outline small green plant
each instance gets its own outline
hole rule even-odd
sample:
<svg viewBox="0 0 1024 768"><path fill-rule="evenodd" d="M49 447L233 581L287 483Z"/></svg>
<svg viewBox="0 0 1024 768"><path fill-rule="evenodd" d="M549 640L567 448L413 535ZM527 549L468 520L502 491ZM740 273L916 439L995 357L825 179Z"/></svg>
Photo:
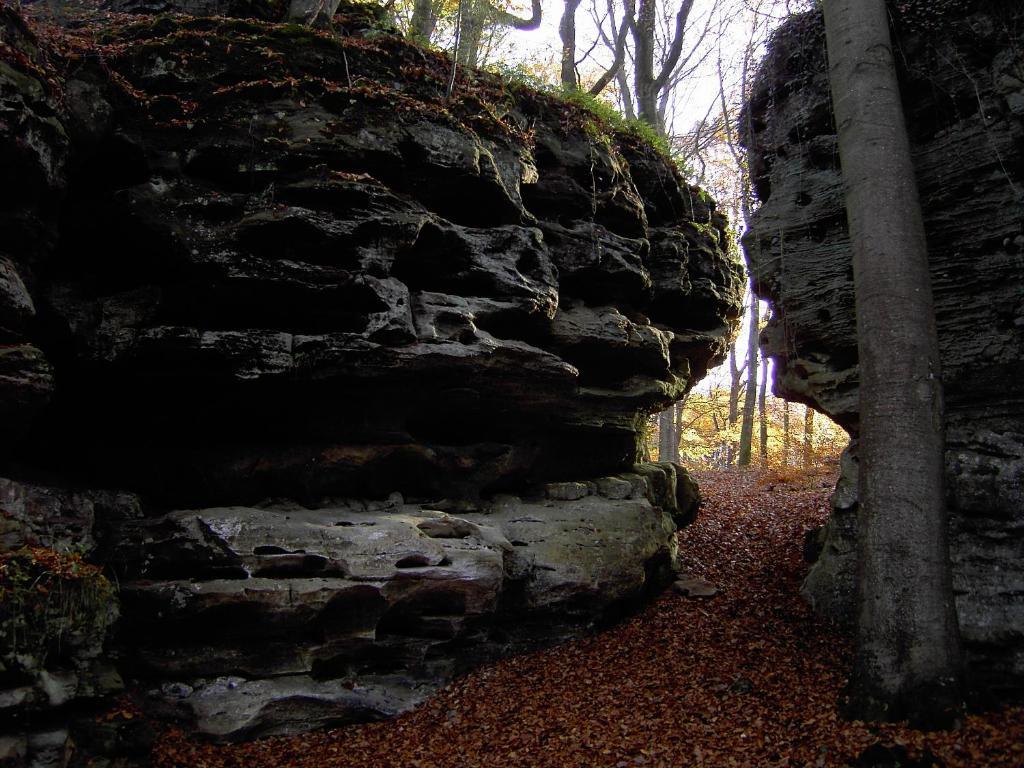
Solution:
<svg viewBox="0 0 1024 768"><path fill-rule="evenodd" d="M509 64L502 62L494 62L486 66L485 70L501 79L508 90L515 90L522 87L545 93L553 93L554 89L544 78L541 73L524 64Z"/></svg>
<svg viewBox="0 0 1024 768"><path fill-rule="evenodd" d="M64 646L76 646L84 642L100 640L114 617L115 589L97 566L85 562L80 554L59 552L41 547L23 547L0 555L0 661L17 666L42 667L51 654L59 654Z"/></svg>
<svg viewBox="0 0 1024 768"><path fill-rule="evenodd" d="M639 119L628 119L611 103L586 91L555 86L546 81L542 72L521 64L511 65L496 62L488 67L488 71L502 79L507 89L528 88L552 96L587 111L598 122L589 126L595 137L606 136L611 132L625 133L653 147L666 158L675 161L670 144L667 139L650 125Z"/></svg>
<svg viewBox="0 0 1024 768"><path fill-rule="evenodd" d="M615 131L628 134L653 147L667 159L673 160L671 148L666 138L650 125L639 119L626 119L615 106L597 96L581 90L558 90L558 96L568 102L585 109L597 118L607 127Z"/></svg>

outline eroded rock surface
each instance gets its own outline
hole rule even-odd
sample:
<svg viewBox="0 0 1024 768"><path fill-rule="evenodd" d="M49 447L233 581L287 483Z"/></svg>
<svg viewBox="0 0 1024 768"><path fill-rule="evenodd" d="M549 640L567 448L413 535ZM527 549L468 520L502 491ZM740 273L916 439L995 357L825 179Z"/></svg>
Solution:
<svg viewBox="0 0 1024 768"><path fill-rule="evenodd" d="M389 716L418 703L444 681L488 659L571 635L592 622L610 618L670 576L675 554L672 518L647 500L647 484L636 474L587 484L579 499L565 500L562 487L551 486L551 499L524 500L502 495L473 512L448 513L393 498L388 504L347 503L310 510L295 506L237 507L181 511L124 525L108 558L123 575L122 596L125 615L126 665L137 677L166 681L149 695L170 713L212 736L234 738L291 731L297 728Z"/></svg>
<svg viewBox="0 0 1024 768"><path fill-rule="evenodd" d="M1024 69L1019 36L1022 14L1019 3L978 1L967 15L936 16L922 32L908 22L899 28L903 90L927 232L947 405L947 483L957 604L974 688L981 695L1001 696L1024 688L1024 423ZM763 202L745 244L761 295L772 302L772 318L762 340L776 364L775 393L813 405L857 434L857 360L851 264L824 57L821 17L809 14L790 20L776 37L749 104L752 132L748 135L757 192ZM856 460L846 457L820 559L804 588L812 602L837 621L851 621L856 520Z"/></svg>
<svg viewBox="0 0 1024 768"><path fill-rule="evenodd" d="M368 6L342 6L332 34L273 24L284 4L233 2L113 2L114 15L72 4L61 11L77 37L39 40L16 12L0 5L0 165L6 182L0 196L0 400L4 547L54 533L42 546L76 546L118 578L122 602L119 634L110 645L127 680L155 710L220 739L275 733L401 712L465 667L519 648L553 641L608 620L672 578L675 521L689 520L699 499L691 480L671 465L637 465L639 429L648 414L681 397L723 354L741 305L741 274L713 202L635 136L607 130L589 113L483 73L460 70L453 99L446 98L449 62L381 31ZM248 18L146 15L175 9Z"/></svg>
<svg viewBox="0 0 1024 768"><path fill-rule="evenodd" d="M625 134L593 139L592 116L490 77L470 74L459 85L466 98L443 105L442 59L391 37L332 36L236 19L165 17L106 31L108 59L123 87L93 83L87 70L62 87L74 114L49 116L81 156L65 170L15 136L47 195L63 198L58 237L37 274L26 253L8 253L0 264L0 291L18 344L5 353L3 382L21 420L49 404L25 439L6 447L34 465L75 469L83 480L156 493L168 504L247 503L278 495L310 502L331 494L386 496L389 492L473 496L550 480L597 476L634 462L638 417L681 396L721 354L739 309L740 269L725 249L724 220L703 192L685 185L661 158ZM62 364L61 396L51 402L56 362ZM38 205L22 217L43 227ZM30 333L33 306L46 315Z"/></svg>

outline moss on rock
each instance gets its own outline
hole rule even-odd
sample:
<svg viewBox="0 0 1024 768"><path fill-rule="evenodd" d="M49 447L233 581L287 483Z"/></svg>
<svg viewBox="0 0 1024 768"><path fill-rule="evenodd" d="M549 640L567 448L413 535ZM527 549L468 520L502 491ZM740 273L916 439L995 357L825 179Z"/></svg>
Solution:
<svg viewBox="0 0 1024 768"><path fill-rule="evenodd" d="M60 552L41 547L24 547L0 556L0 661L8 671L30 672L45 668L49 660L66 656L75 649L101 644L117 614L115 589L99 568L84 561L80 555Z"/></svg>

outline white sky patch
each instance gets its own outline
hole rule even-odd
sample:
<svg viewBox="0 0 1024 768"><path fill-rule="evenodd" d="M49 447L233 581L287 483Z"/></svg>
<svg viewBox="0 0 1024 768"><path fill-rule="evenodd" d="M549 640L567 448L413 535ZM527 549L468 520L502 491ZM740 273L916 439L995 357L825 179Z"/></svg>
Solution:
<svg viewBox="0 0 1024 768"><path fill-rule="evenodd" d="M667 119L670 132L685 133L705 119L721 112L720 73L724 75L726 99L732 106L739 102L742 61L749 47L752 52L753 65L748 75L749 79L763 55L768 36L790 13L802 10L808 4L800 0L696 0L690 18L688 38L684 46L684 59L711 14L713 31L705 36L691 58L692 73L677 86ZM553 77L557 77L561 46L558 30L564 3L544 0L541 28L525 32L511 29L492 57L509 66L548 63ZM585 79L587 71L600 73L611 62L612 53L601 41L594 45L597 33L592 10L595 2L604 5L604 0L584 0L577 12L577 57L590 50L588 58L577 64ZM707 187L734 224L741 228L738 206L725 202L722 191L737 188L735 164L723 148L716 161L703 168L705 179L691 179ZM713 370L696 386L695 391L705 392L730 385L730 367L727 361ZM749 314L745 312L742 324L736 334L738 364L742 365L746 355L749 321ZM768 304L762 301L759 306L762 323L768 312ZM527 11L528 3L520 2L512 6L519 12ZM768 361L770 382L774 365ZM678 7L678 3L672 3L672 14Z"/></svg>

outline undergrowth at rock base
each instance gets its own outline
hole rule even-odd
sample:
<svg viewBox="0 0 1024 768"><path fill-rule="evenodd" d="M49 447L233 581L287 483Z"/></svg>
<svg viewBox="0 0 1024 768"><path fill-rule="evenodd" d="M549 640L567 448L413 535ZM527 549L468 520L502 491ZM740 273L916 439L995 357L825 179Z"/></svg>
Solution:
<svg viewBox="0 0 1024 768"><path fill-rule="evenodd" d="M11 552L0 554L0 658L7 664L21 665L27 662L42 668L48 656L61 653L62 646L78 641L82 637L98 633L101 638L110 620L110 612L115 596L114 587L97 566L87 563L77 553L63 553L40 547L24 547Z"/></svg>
<svg viewBox="0 0 1024 768"><path fill-rule="evenodd" d="M696 523L679 534L684 571L714 584L719 594L704 600L668 593L642 613L608 632L543 652L508 659L460 679L416 711L392 721L226 747L195 743L179 732L167 732L156 746L155 765L159 768L330 766L454 768L489 766L620 768L630 767L733 766L847 766L868 749L930 759L946 768L1008 768L1024 764L1024 707L969 717L962 731L926 734L898 725L873 725L841 720L836 709L850 657L849 642L814 617L798 593L806 567L800 552L805 532L824 522L833 478L824 475L805 479L727 471L699 474L706 505Z"/></svg>

